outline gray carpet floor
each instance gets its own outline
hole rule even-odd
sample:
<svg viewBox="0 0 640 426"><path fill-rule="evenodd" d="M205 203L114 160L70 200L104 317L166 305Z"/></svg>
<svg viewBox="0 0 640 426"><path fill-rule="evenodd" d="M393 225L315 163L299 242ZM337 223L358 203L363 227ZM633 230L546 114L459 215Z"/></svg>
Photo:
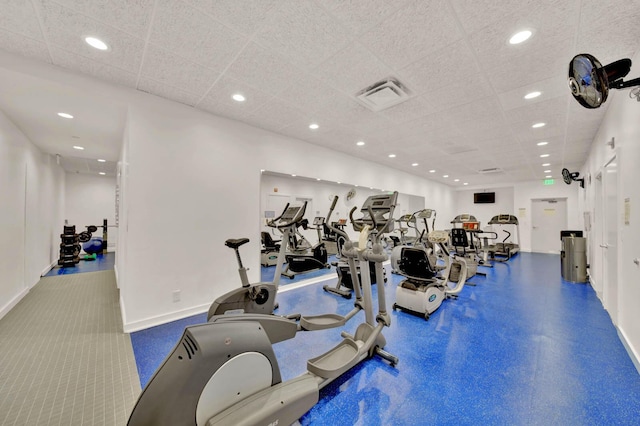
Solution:
<svg viewBox="0 0 640 426"><path fill-rule="evenodd" d="M140 386L129 335L123 332L114 273L113 270L43 278L0 322L0 425L124 425L140 391Z"/></svg>

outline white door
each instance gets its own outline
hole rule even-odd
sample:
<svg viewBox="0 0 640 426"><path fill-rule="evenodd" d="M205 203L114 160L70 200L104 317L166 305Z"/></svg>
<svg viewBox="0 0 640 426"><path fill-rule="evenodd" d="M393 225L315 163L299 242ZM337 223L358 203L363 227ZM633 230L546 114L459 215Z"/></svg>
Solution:
<svg viewBox="0 0 640 426"><path fill-rule="evenodd" d="M604 194L603 179L603 172L599 172L594 180L595 184L594 205L593 229L592 233L594 240L594 244L590 244L593 249L592 261L590 265L590 269L591 283L599 298L602 300L603 296L604 268L603 264L604 256L603 252L604 238L603 224L604 212L604 205L603 198Z"/></svg>
<svg viewBox="0 0 640 426"><path fill-rule="evenodd" d="M606 164L602 175L603 185L603 204L604 216L602 244L603 285L603 304L609 313L613 323L617 324L618 297L617 280L617 246L618 224L618 195L617 186L618 170L616 156Z"/></svg>
<svg viewBox="0 0 640 426"><path fill-rule="evenodd" d="M532 251L543 253L560 253L561 247L560 231L566 229L567 225L567 214L566 199L562 198L558 199L542 199L532 200Z"/></svg>

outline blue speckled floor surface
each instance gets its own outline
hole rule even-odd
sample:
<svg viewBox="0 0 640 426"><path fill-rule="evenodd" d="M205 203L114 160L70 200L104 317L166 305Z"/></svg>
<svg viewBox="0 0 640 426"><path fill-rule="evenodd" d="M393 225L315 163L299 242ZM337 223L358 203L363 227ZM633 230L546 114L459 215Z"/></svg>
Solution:
<svg viewBox="0 0 640 426"><path fill-rule="evenodd" d="M640 377L624 348L608 315L590 285L564 282L560 276L559 255L520 253L507 263L484 269L488 277L474 277L477 287L465 287L458 300L446 300L429 320L399 311L391 311L392 325L384 331L387 342L386 350L401 358L395 369L379 358L366 360L322 390L319 403L300 419L301 425L413 425L432 424L471 425L636 425L640 424ZM204 322L207 317L203 314L131 334L141 382L143 387L180 337L185 326ZM284 380L305 372L307 359L321 354L340 341L340 329L300 333L294 339L274 345ZM344 314L352 308L353 301L323 292L321 282L283 292L278 297L280 313L301 312L307 314L335 312ZM395 300L395 287L402 277L388 273L390 280L385 286L389 308ZM343 328L352 333L365 314L360 313Z"/></svg>
<svg viewBox="0 0 640 426"><path fill-rule="evenodd" d="M57 266L51 269L45 276L52 276L72 274L88 272L93 272L113 269L115 261L115 252L108 252L104 254L97 254L95 260L80 260L79 263L72 267L63 267Z"/></svg>

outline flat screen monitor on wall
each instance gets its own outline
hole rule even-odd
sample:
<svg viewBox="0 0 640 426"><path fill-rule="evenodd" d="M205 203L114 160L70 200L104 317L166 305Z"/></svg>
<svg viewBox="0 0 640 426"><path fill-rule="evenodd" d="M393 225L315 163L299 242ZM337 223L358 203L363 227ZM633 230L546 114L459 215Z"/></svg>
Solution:
<svg viewBox="0 0 640 426"><path fill-rule="evenodd" d="M495 203L495 192L484 192L482 193L474 193L474 204Z"/></svg>

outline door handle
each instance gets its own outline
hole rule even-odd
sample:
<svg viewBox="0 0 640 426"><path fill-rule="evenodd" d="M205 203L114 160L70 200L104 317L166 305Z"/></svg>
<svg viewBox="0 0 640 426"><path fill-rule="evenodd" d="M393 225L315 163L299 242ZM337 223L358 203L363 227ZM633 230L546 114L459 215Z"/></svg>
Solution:
<svg viewBox="0 0 640 426"><path fill-rule="evenodd" d="M610 247L606 244L602 245L603 244L598 245L602 248L608 249Z"/></svg>

